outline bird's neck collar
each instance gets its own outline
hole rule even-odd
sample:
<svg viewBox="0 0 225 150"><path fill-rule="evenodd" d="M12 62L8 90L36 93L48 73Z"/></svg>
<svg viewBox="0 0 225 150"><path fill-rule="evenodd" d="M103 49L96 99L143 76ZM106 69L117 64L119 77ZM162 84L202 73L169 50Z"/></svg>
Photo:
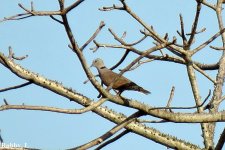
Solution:
<svg viewBox="0 0 225 150"><path fill-rule="evenodd" d="M99 68L101 69L105 69L107 67L103 66L101 67Z"/></svg>

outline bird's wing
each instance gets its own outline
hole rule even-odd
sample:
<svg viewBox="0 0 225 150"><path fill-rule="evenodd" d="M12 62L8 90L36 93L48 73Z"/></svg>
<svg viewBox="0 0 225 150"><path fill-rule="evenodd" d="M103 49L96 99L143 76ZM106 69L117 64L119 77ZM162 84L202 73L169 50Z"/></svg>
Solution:
<svg viewBox="0 0 225 150"><path fill-rule="evenodd" d="M129 84L127 83L131 83L131 81L125 77L124 76L120 76L120 77L119 76L120 75L106 68L101 70L100 71L100 77L103 82L106 86L109 86L113 81L114 83L112 87L113 89L117 89L124 85ZM117 79L115 83L115 80L118 76L119 77L119 78Z"/></svg>

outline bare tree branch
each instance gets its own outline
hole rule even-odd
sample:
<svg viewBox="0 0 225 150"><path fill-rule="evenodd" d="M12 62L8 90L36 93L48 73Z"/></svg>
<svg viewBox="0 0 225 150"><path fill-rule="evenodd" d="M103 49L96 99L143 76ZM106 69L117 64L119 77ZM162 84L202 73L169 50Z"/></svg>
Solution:
<svg viewBox="0 0 225 150"><path fill-rule="evenodd" d="M95 32L85 44L80 48L82 52L82 49L83 51L85 47L92 41L93 41L98 34L105 25L106 24L102 21L101 21L99 26L97 30Z"/></svg>
<svg viewBox="0 0 225 150"><path fill-rule="evenodd" d="M108 99L106 98L102 98L96 102L90 103L89 106L85 107L86 108L76 109L65 109L53 107L43 106L39 106L23 105L8 105L10 104L2 105L0 107L0 111L12 109L17 109L32 110L49 111L53 112L69 114L80 114L85 113L89 111L91 111L102 104Z"/></svg>
<svg viewBox="0 0 225 150"><path fill-rule="evenodd" d="M189 47L190 47L194 40L194 39L196 32L199 19L201 8L201 3L197 1L196 11L195 18L194 22L193 23L191 32L190 37L187 44L188 46Z"/></svg>
<svg viewBox="0 0 225 150"><path fill-rule="evenodd" d="M120 130L125 127L130 123L134 121L139 117L143 115L143 113L142 113L138 111L139 112L136 112L123 121L119 124L114 127L110 130L101 136L85 144L75 148L73 148L71 149L81 150L90 148L101 143L112 136Z"/></svg>
<svg viewBox="0 0 225 150"><path fill-rule="evenodd" d="M220 137L215 148L215 150L222 150L225 140L225 127L223 131L224 132L222 132Z"/></svg>
<svg viewBox="0 0 225 150"><path fill-rule="evenodd" d="M171 112L173 111L171 110L170 105L173 99L175 89L174 85L171 90L170 96L166 106L167 107L165 108L170 108L169 110Z"/></svg>
<svg viewBox="0 0 225 150"><path fill-rule="evenodd" d="M184 26L183 18L181 14L180 15L180 19L181 31L180 35L183 41L183 46L184 48L187 47L187 40L185 35ZM178 33L179 33L179 32L178 31Z"/></svg>
<svg viewBox="0 0 225 150"><path fill-rule="evenodd" d="M204 48L205 47L213 41L218 37L225 32L225 28L222 29L217 33L214 35L209 39L205 42L196 48L191 51L191 55L193 55Z"/></svg>
<svg viewBox="0 0 225 150"><path fill-rule="evenodd" d="M83 2L86 0L78 0L64 10L66 14L67 13L69 12L78 6Z"/></svg>
<svg viewBox="0 0 225 150"><path fill-rule="evenodd" d="M0 89L0 92L4 92L10 90L21 88L31 84L33 83L30 81L28 81L28 82L18 85L6 88Z"/></svg>
<svg viewBox="0 0 225 150"><path fill-rule="evenodd" d="M206 6L214 10L216 10L216 6L209 3L205 0L197 0Z"/></svg>
<svg viewBox="0 0 225 150"><path fill-rule="evenodd" d="M113 66L110 68L110 70L114 70L116 68L125 60L128 55L130 51L128 50L126 50L124 54L120 60L118 61L120 62L118 62Z"/></svg>
<svg viewBox="0 0 225 150"><path fill-rule="evenodd" d="M102 144L96 148L95 149L95 150L99 150L108 145L116 141L127 134L131 132L128 130L126 130L120 133L120 134L109 140Z"/></svg>
<svg viewBox="0 0 225 150"><path fill-rule="evenodd" d="M214 145L213 141L216 122L225 122L225 111L218 111L219 105L225 98L222 96L222 92L225 74L225 52L223 51L220 60L216 60L215 64L205 64L193 61L192 56L207 46L218 37L222 37L223 46L221 48L210 46L212 48L218 50L223 50L225 46L225 29L223 25L222 10L222 5L225 0L218 0L216 5L211 4L205 0L196 0L196 11L194 20L192 26L191 33L185 34L184 22L180 14L181 31L177 31L184 43L176 43L176 36L170 43L168 33L162 35L164 36L159 35L152 25L149 25L133 12L125 0L120 0L122 6L113 5L109 7L102 7L101 11L121 10L127 13L145 29L140 31L144 36L132 43L125 42L126 32L123 33L122 37L115 34L111 28L109 31L120 45L108 44L103 44L99 43L94 40L104 25L103 21L92 36L80 47L77 42L77 37L74 36L67 17L68 13L80 5L85 0L77 0L67 7L65 5L65 0L58 0L60 9L55 11L36 11L32 1L29 9L20 4L19 7L25 12L10 17L4 18L0 22L10 20L18 20L36 16L48 16L62 25L63 25L69 40L69 46L76 55L79 60L83 70L94 87L104 97L95 102L89 98L71 89L64 86L56 81L53 81L28 70L15 63L15 60L22 60L28 56L16 57L10 47L9 50L9 56L7 57L0 53L0 63L7 68L13 73L19 77L28 81L23 84L1 89L0 92L20 88L28 85L32 83L55 93L84 106L82 109L64 109L46 106L11 105L4 99L5 105L0 106L0 110L16 109L37 110L71 114L80 114L88 111L92 111L108 120L118 124L114 128L100 137L83 145L78 148L84 149L97 145L110 137L123 128L127 130L97 148L98 149L118 139L129 132L133 132L170 148L179 149L188 149L192 150L201 148L193 144L176 138L170 135L165 134L152 128L148 127L140 123L165 123L169 122L186 123L197 123L201 124L205 149L214 149ZM174 88L172 88L168 102L166 107L153 107L140 102L116 95L112 95L109 91L114 83L104 89L103 85L98 82L92 73L86 60L86 56L82 51L93 41L96 46L93 50L95 51L102 47L118 48L126 52L120 59L111 69L118 67L127 57L130 52L138 55L138 57L133 59L125 68L121 70L120 75L127 71L133 70L145 63L155 60L173 62L180 64L186 65L188 75L194 98L196 105L191 107L169 107L174 95ZM201 9L201 5L206 6L214 11L217 15L218 22L220 31L211 37L205 42L190 51L191 46L194 42L196 34L203 32L205 28L199 31L197 31ZM215 85L212 99L206 107L210 111L207 114L203 107L211 94L211 90L203 102L202 101L197 79L195 74L196 70L200 73ZM129 117L115 112L105 107L101 106L106 100L125 107L134 109L138 112ZM137 48L147 37L151 39L156 46L148 48L142 49ZM181 112L175 113L171 111L173 109L197 109L197 112L187 113ZM158 121L150 121L136 118L142 115L147 115L158 118ZM218 70L216 80L209 76L204 70ZM215 149L222 149L224 142L224 130ZM156 51L161 53L151 54ZM63 19L57 19L58 15ZM190 36L188 41L186 36ZM165 111L169 109L170 111Z"/></svg>

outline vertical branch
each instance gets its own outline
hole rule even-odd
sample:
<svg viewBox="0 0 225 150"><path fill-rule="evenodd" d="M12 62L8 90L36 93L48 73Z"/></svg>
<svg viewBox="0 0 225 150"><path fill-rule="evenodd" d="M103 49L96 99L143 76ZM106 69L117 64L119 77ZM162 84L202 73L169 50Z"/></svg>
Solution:
<svg viewBox="0 0 225 150"><path fill-rule="evenodd" d="M213 93L212 100L211 100L208 108L211 113L215 113L218 112L218 108L220 103L221 103L222 99L221 100L222 95L222 91L224 83L225 71L225 53L223 50L223 53L220 59L219 64L218 72L216 78L216 82L215 87ZM218 0L217 2L216 11L219 28L221 30L224 28L222 16L222 4L223 0ZM209 135L212 135L209 137L212 142L212 146L213 144L214 135L216 124L217 123L210 123L208 127L209 132L210 131ZM224 48L225 46L225 33L222 33L221 35L223 46Z"/></svg>
<svg viewBox="0 0 225 150"><path fill-rule="evenodd" d="M224 50L221 58L219 62L219 66L218 73L216 79L215 89L214 91L212 100L210 105L212 106L211 109L212 112L216 112L218 111L218 107L221 101L222 93L222 89L224 82L225 72L224 67L225 69L225 53ZM222 29L224 28L222 17L222 1L220 0L218 0L217 8L216 11L218 20L219 28ZM221 35L222 39L223 47L225 47L225 33L222 33Z"/></svg>
<svg viewBox="0 0 225 150"><path fill-rule="evenodd" d="M180 13L180 17L181 31L181 35L183 42L183 47L186 48L187 44L187 40L185 34L184 27L183 18L181 14Z"/></svg>
<svg viewBox="0 0 225 150"><path fill-rule="evenodd" d="M200 14L201 6L201 2L198 2L197 0L197 8L194 22L192 26L192 29L190 37L188 41L188 46L190 47L193 42L196 32L199 18Z"/></svg>
<svg viewBox="0 0 225 150"><path fill-rule="evenodd" d="M199 106L201 105L201 98L198 86L196 77L193 66L191 62L190 58L186 58L188 59L187 65L187 69L189 80L191 84L192 91L195 99L196 105ZM213 146L213 141L211 140L211 136L208 128L208 124L206 123L201 123L202 134L204 141L205 148L208 149ZM197 108L199 113L203 112L204 111L202 107L199 107Z"/></svg>
<svg viewBox="0 0 225 150"><path fill-rule="evenodd" d="M191 84L192 91L195 99L196 104L198 107L201 103L201 99L198 86L196 76L194 70L194 69L191 62L188 62L187 67L187 69L189 80ZM197 110L200 111L202 110Z"/></svg>
<svg viewBox="0 0 225 150"><path fill-rule="evenodd" d="M171 113L173 111L169 108L171 103L173 99L175 88L173 85L172 87L169 99L167 103L166 108L168 108Z"/></svg>

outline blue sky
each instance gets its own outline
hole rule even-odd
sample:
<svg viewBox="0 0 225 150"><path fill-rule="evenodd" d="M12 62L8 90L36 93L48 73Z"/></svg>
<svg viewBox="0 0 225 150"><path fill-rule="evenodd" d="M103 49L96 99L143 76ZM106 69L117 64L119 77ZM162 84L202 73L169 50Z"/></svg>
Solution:
<svg viewBox="0 0 225 150"><path fill-rule="evenodd" d="M63 27L48 17L34 17L23 20L17 21L11 21L0 23L0 51L7 54L8 45L13 47L15 54L19 56L29 54L28 58L17 63L50 79L56 80L93 99L97 100L98 93L90 83L82 84L86 79L86 75L82 69L77 57L68 47L69 42ZM70 115L37 111L9 110L0 112L1 125L0 123L1 134L4 139L5 143L13 143L22 144L27 143L27 146L45 149L64 149L83 144L101 135L116 125L90 112L80 115ZM153 106L165 106L172 86L176 87L174 99L172 103L173 106L193 106L194 102L189 84L185 66L169 63L154 61L154 62L146 64L133 71L125 73L125 76L132 80L146 89L150 90L152 94L147 96L140 93L132 92L124 92L124 96L131 98L137 99ZM87 0L69 14L70 24L79 45L82 45L94 32L102 20L107 24L96 39L99 43L117 43L108 32L109 27L119 35L127 31L126 41L130 42L135 41L141 37L139 30L143 28L132 18L127 13L119 11L102 12L97 9L103 6L110 6L113 4L120 4L115 0ZM154 26L154 28L161 36L168 32L170 40L174 35L180 40L176 32L180 29L179 20L179 13L183 15L186 30L189 34L195 11L195 1L176 0L172 1L154 1L142 0L137 2L133 0L127 0L130 7L147 23ZM10 104L42 105L59 107L64 108L81 108L81 106L71 102L64 98L44 89L34 85L29 86L16 90L0 93L0 101L5 98ZM162 131L202 146L202 142L200 125L196 124L179 124L169 123L167 124L150 124L150 126ZM118 141L106 147L105 150L119 149L122 147L124 149L165 149L167 148L132 133L127 135ZM196 36L194 47L205 41L218 31L217 21L215 17L215 13L204 6L200 17L199 30L206 26L206 32ZM89 64L96 58L102 58L109 67L115 64L123 54L124 50L103 48L94 53L88 49L95 46L92 42L85 50L84 53ZM17 5L21 2L24 6L29 7L29 1L15 1L1 0L0 4L0 18L9 16L23 12ZM0 65L0 89L25 82ZM214 63L219 57L221 53L216 51L216 52L207 47L194 57L194 59L206 63ZM197 73L198 81L202 98L206 97L208 90L213 88L213 84L204 77ZM41 0L34 0L34 5L36 10L58 10L57 0L45 3ZM117 111L128 115L135 111L107 102L105 105ZM153 41L149 38L137 47L144 50L152 46ZM225 123L219 123L216 132L216 142ZM137 56L133 54L116 70L121 69L128 63ZM220 47L220 39L213 41L212 45ZM213 77L215 77L215 71L207 72ZM65 0L69 6L73 0ZM91 70L97 75L96 68ZM147 117L149 120L154 118Z"/></svg>

